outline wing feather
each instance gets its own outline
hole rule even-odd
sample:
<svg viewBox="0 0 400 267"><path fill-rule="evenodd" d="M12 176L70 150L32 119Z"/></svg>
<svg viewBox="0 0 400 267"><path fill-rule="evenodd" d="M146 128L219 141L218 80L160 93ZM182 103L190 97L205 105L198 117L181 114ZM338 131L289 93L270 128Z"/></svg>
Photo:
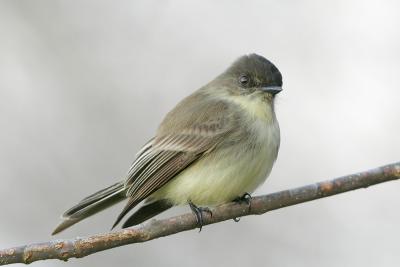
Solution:
<svg viewBox="0 0 400 267"><path fill-rule="evenodd" d="M182 118L179 124L173 122L174 117L179 115L173 113L179 112L179 105L170 113L166 117L162 125L171 124L166 127L161 126L158 131L156 137L149 141L142 149L129 171L125 182L125 186L129 200L117 219L114 226L135 206L167 183L206 152L211 150L223 140L231 131L235 129L235 120L231 118L221 111L226 109L226 103L218 101L208 102L208 106L194 106L192 112L189 112L186 117ZM178 125L183 125L183 127L178 127Z"/></svg>

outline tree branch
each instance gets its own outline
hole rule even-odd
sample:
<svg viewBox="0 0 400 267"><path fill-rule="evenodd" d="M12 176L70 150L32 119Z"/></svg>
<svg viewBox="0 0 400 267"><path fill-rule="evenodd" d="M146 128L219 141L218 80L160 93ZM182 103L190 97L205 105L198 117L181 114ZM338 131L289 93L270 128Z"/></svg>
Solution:
<svg viewBox="0 0 400 267"><path fill-rule="evenodd" d="M145 242L150 240L184 231L188 231L197 227L195 216L191 213L160 220L154 220L138 226L118 231L95 235L88 237L52 241L21 246L7 249L0 250L0 265L5 265L15 263L23 263L27 264L39 260L54 259L67 260L74 257L79 258L101 251L128 244ZM204 218L205 224L211 224L244 216L251 215L258 215L273 210L353 190L368 187L376 184L398 179L400 178L400 162L391 164L367 171L309 185L251 198L251 210L246 203L228 203L215 208L212 212L212 217L207 213L204 214Z"/></svg>

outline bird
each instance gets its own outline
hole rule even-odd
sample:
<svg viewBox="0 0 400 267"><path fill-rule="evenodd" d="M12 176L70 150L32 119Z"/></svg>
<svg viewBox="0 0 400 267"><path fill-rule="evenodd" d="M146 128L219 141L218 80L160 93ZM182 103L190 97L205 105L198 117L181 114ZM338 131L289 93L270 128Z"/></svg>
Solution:
<svg viewBox="0 0 400 267"><path fill-rule="evenodd" d="M275 111L275 96L282 91L282 75L274 63L255 53L242 55L217 77L182 100L164 117L155 134L140 150L125 177L119 181L83 199L63 214L61 223L56 227L52 234L56 234L84 219L120 202L125 200L126 204L116 219L113 228L136 206L144 202L123 224L122 228L137 225L175 206L189 205L195 215L200 229L203 224L202 212L211 212L209 208L248 196L267 179L277 158L280 144L280 130Z"/></svg>

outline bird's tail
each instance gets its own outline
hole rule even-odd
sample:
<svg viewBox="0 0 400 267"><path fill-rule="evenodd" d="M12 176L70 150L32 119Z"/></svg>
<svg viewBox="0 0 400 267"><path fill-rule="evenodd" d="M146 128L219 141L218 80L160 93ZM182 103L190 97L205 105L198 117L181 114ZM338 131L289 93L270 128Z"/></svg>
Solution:
<svg viewBox="0 0 400 267"><path fill-rule="evenodd" d="M62 216L63 221L59 224L53 232L52 235L54 235L82 220L103 210L125 199L126 197L125 191L124 182L119 182L97 192L87 197L82 200L76 205L71 208L65 212Z"/></svg>

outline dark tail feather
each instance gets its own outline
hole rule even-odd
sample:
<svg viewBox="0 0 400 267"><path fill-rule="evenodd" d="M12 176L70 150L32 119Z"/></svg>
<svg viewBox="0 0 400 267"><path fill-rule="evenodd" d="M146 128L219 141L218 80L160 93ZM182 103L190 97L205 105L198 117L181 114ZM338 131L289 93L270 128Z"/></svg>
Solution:
<svg viewBox="0 0 400 267"><path fill-rule="evenodd" d="M54 235L82 220L103 210L121 201L126 198L126 196L123 181L115 184L97 192L85 198L76 205L70 209L65 212L62 216L63 220L56 228L51 235Z"/></svg>
<svg viewBox="0 0 400 267"><path fill-rule="evenodd" d="M169 202L165 200L158 200L144 205L126 220L121 228L125 228L139 224L165 211L172 207L173 205Z"/></svg>
<svg viewBox="0 0 400 267"><path fill-rule="evenodd" d="M132 209L138 204L142 201L135 200L133 199L129 199L129 200L121 212L118 216L115 222L111 228L111 230L116 227L116 226L128 212Z"/></svg>

